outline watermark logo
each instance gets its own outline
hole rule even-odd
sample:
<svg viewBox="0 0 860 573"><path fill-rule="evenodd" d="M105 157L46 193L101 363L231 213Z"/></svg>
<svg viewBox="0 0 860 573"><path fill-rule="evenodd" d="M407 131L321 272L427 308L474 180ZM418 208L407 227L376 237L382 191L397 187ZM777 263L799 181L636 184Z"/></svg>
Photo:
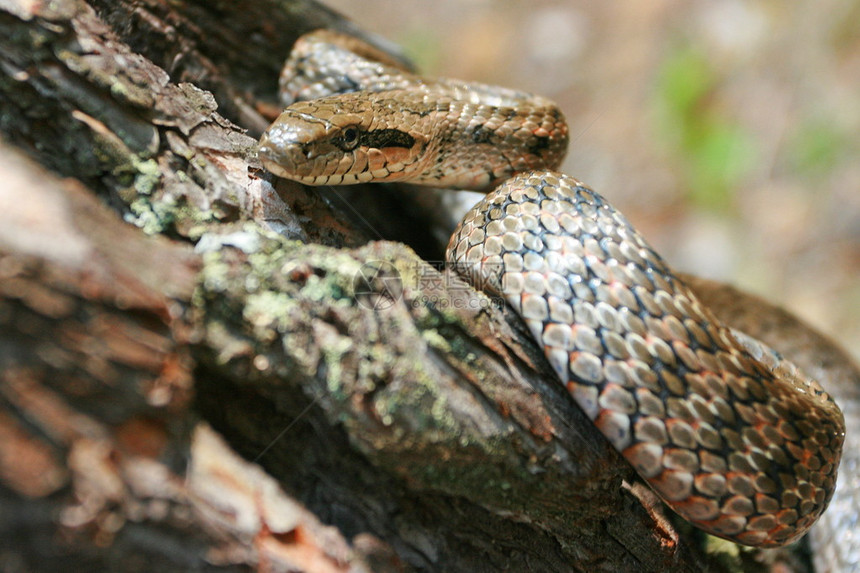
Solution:
<svg viewBox="0 0 860 573"><path fill-rule="evenodd" d="M414 307L426 306L439 309L454 308L505 308L504 298L493 294L499 290L491 287L500 283L504 270L498 265L456 265L447 272L441 272L432 264L422 263L406 271L410 295L406 303ZM353 278L353 289L356 302L362 307L377 311L387 310L403 299L405 278L394 265L386 261L376 260L363 263ZM471 294L472 289L484 291L485 297L477 297Z"/></svg>
<svg viewBox="0 0 860 573"><path fill-rule="evenodd" d="M386 261L370 261L361 265L353 278L353 288L356 301L359 305L372 310L385 310L392 307L402 297L403 287L401 275L394 265Z"/></svg>

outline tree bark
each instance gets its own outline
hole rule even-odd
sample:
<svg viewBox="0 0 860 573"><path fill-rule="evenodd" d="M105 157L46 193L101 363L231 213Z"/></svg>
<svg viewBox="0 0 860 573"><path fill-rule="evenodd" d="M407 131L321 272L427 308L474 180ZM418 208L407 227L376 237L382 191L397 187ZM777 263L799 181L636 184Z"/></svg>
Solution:
<svg viewBox="0 0 860 573"><path fill-rule="evenodd" d="M322 26L362 33L340 16L311 1L199 2L64 0L43 4L9 0L0 4L0 126L3 134L0 199L0 498L4 570L63 570L460 571L720 571L732 566L701 551L698 534L675 529L661 506L570 399L517 319L502 306L433 267L400 242L368 242L379 232L438 260L441 247L410 191L366 187L343 194L276 180L259 168L254 139L277 113L275 89L281 63L299 34Z"/></svg>

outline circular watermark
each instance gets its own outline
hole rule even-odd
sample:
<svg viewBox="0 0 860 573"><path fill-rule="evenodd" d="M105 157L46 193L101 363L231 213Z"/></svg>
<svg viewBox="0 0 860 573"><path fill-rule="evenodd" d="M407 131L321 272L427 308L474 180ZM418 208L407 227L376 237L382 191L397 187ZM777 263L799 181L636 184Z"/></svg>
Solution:
<svg viewBox="0 0 860 573"><path fill-rule="evenodd" d="M402 277L394 265L385 261L370 261L363 263L353 278L353 288L355 299L359 305L372 310L384 310L390 308L402 297L403 289Z"/></svg>

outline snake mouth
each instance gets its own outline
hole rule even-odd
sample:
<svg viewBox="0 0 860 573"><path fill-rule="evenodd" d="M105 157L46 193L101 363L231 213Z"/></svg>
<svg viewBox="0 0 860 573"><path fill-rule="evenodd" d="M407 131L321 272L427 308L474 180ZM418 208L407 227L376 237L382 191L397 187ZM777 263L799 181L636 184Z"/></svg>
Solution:
<svg viewBox="0 0 860 573"><path fill-rule="evenodd" d="M315 175L304 174L300 172L301 167L307 164L307 157L300 145L293 145L284 149L269 145L263 137L258 148L258 156L263 167L270 172L279 177L308 185L318 186L323 185L339 185L354 184L362 181L357 174L329 175Z"/></svg>
<svg viewBox="0 0 860 573"><path fill-rule="evenodd" d="M265 150L261 147L258 152L261 163L265 169L279 177L294 180L305 182L305 178L299 176L293 172L291 172L281 166L281 164L276 161L269 159L266 155L267 150Z"/></svg>
<svg viewBox="0 0 860 573"><path fill-rule="evenodd" d="M300 113L298 119L295 113L286 110L261 136L258 146L258 154L264 166L278 176L292 179L308 177L312 157L307 154L306 149L307 145L325 135L327 130L325 125L318 122L309 122L303 119Z"/></svg>
<svg viewBox="0 0 860 573"><path fill-rule="evenodd" d="M258 156L264 168L278 176L283 178L300 180L304 178L297 171L298 166L301 165L300 157L292 157L296 155L302 155L300 150L297 145L285 146L272 144L267 131L262 137L258 146Z"/></svg>
<svg viewBox="0 0 860 573"><path fill-rule="evenodd" d="M306 151L304 142L296 140L292 131L281 126L274 125L262 135L258 145L258 156L264 168L280 177L308 184L313 184L317 178L309 173L310 167L314 165L313 161L308 160L313 158Z"/></svg>

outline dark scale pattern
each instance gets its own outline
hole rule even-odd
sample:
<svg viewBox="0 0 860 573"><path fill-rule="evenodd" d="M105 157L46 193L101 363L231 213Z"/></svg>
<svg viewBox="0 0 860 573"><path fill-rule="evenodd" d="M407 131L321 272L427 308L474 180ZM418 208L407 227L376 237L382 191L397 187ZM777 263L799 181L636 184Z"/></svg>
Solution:
<svg viewBox="0 0 860 573"><path fill-rule="evenodd" d="M826 507L834 488L844 430L841 413L824 391L763 345L718 323L618 211L598 195L569 176L543 171L518 175L487 196L469 212L452 237L447 260L479 287L502 294L525 322L577 403L611 442L677 513L709 532L747 545L776 546L795 540L804 533Z"/></svg>

